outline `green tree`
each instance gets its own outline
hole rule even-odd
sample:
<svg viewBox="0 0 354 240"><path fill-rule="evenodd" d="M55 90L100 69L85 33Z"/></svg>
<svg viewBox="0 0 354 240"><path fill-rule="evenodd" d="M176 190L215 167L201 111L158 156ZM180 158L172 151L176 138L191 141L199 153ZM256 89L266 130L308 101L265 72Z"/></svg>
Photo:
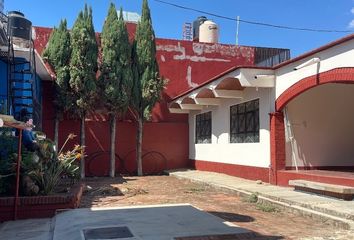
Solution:
<svg viewBox="0 0 354 240"><path fill-rule="evenodd" d="M59 122L62 117L63 113L69 109L71 105L70 87L69 86L70 74L68 65L70 60L71 53L70 34L67 28L67 22L65 19L60 22L59 28L54 28L48 42L48 46L43 53L43 57L53 68L56 75L54 83L55 87L55 97L54 101L55 113L54 138L55 143L58 150L58 140Z"/></svg>
<svg viewBox="0 0 354 240"><path fill-rule="evenodd" d="M156 51L155 36L150 15L150 11L147 0L143 0L141 20L138 24L134 41L132 55L133 53L133 74L134 82L132 94L132 108L135 113L135 116L137 120L137 130L136 141L137 139L136 153L138 169L138 174L140 177L143 173L142 166L142 150L143 128L144 121L149 120L151 116L152 109L161 97L161 92L163 89L166 82L159 77L159 70L156 58Z"/></svg>
<svg viewBox="0 0 354 240"><path fill-rule="evenodd" d="M80 137L81 146L85 146L85 118L89 111L93 109L93 105L96 97L96 74L98 66L97 64L98 50L92 19L92 9L85 5L85 9L79 13L78 17L75 22L71 34L71 41L72 51L70 63L70 86L72 90L73 100L73 106L71 109L72 113L81 120ZM81 178L85 178L85 166L84 155L81 156Z"/></svg>
<svg viewBox="0 0 354 240"><path fill-rule="evenodd" d="M99 84L102 93L101 96L110 118L110 176L115 177L115 157L116 135L116 128L117 116L121 116L124 115L128 108L130 94L133 82L131 67L131 48L129 42L128 32L123 17L122 8L120 11L120 15L118 19L115 5L111 3L101 36L102 54L101 74Z"/></svg>

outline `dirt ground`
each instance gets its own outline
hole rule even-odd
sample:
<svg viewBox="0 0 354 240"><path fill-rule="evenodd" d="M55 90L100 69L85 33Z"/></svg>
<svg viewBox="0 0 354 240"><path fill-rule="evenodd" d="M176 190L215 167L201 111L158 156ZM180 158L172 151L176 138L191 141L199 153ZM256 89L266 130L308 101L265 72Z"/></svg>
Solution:
<svg viewBox="0 0 354 240"><path fill-rule="evenodd" d="M92 178L86 180L87 188L83 196L80 207L84 208L89 207L105 207L161 204L188 203L196 207L258 234L265 236L273 236L268 239L354 239L354 233L350 231L335 228L334 226L289 212L269 206L252 203L250 198L244 198L239 196L235 193L214 188L209 186L175 178L171 176L148 176L146 177L102 178Z"/></svg>

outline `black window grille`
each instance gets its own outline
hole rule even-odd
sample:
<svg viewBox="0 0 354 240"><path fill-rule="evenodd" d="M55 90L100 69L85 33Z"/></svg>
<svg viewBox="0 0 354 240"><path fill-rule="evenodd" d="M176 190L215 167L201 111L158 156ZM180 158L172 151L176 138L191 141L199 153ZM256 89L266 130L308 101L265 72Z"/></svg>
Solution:
<svg viewBox="0 0 354 240"><path fill-rule="evenodd" d="M196 132L195 143L211 143L211 135L212 127L211 112L207 112L205 113L204 113L196 115Z"/></svg>
<svg viewBox="0 0 354 240"><path fill-rule="evenodd" d="M230 107L230 143L250 143L259 142L259 99L235 105Z"/></svg>

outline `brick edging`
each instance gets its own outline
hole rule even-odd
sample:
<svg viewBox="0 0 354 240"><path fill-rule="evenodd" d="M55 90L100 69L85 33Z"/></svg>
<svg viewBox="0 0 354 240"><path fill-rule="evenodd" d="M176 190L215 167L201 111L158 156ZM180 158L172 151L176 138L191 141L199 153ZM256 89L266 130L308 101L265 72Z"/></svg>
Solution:
<svg viewBox="0 0 354 240"><path fill-rule="evenodd" d="M76 208L79 206L83 192L85 184L83 183L78 183L71 187L69 194L63 195L35 196L19 197L18 216L20 219L33 218L50 217L54 216L57 209L61 209ZM13 214L14 201L15 197L0 197L0 222L10 220L12 220Z"/></svg>

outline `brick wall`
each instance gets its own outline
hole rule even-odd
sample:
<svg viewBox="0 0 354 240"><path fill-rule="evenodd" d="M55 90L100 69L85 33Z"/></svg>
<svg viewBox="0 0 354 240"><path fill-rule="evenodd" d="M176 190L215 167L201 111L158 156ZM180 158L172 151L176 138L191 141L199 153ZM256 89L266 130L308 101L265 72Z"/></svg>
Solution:
<svg viewBox="0 0 354 240"><path fill-rule="evenodd" d="M270 139L271 155L271 173L270 182L273 184L277 184L277 171L280 170L285 169L285 157L286 159L285 150L285 133L284 120L284 116L282 112L273 112L275 113L270 113L270 135L271 141Z"/></svg>

